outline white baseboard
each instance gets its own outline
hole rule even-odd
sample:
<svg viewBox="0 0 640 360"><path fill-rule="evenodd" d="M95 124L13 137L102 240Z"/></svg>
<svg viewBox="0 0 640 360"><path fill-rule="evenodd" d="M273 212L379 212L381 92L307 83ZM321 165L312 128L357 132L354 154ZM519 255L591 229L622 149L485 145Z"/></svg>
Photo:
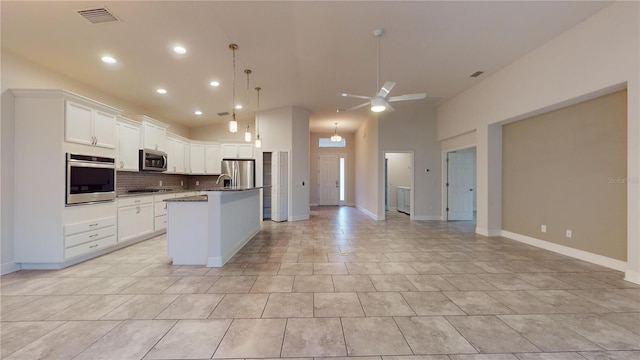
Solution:
<svg viewBox="0 0 640 360"><path fill-rule="evenodd" d="M351 207L355 207L355 203L347 203L344 205Z"/></svg>
<svg viewBox="0 0 640 360"><path fill-rule="evenodd" d="M623 272L626 270L626 262L596 254L558 244L511 232L504 230L501 231L501 236L547 250L571 257Z"/></svg>
<svg viewBox="0 0 640 360"><path fill-rule="evenodd" d="M260 229L259 227L237 243L230 249L226 253L219 256L211 256L207 257L207 261L206 266L209 267L222 267L227 262L240 250L256 235L259 233Z"/></svg>
<svg viewBox="0 0 640 360"><path fill-rule="evenodd" d="M288 221L295 221L308 220L309 218L309 214L303 214L305 215L300 215L292 216L288 218Z"/></svg>
<svg viewBox="0 0 640 360"><path fill-rule="evenodd" d="M2 275L17 271L21 269L20 265L18 263L12 262L8 262L6 263L2 263L0 266L0 274Z"/></svg>
<svg viewBox="0 0 640 360"><path fill-rule="evenodd" d="M438 221L442 220L442 217L440 216L419 215L413 215L412 219L415 220L423 220L434 221Z"/></svg>
<svg viewBox="0 0 640 360"><path fill-rule="evenodd" d="M496 236L501 236L502 234L502 230L498 229L489 229L478 227L476 227L476 233L481 235L489 237Z"/></svg>
<svg viewBox="0 0 640 360"><path fill-rule="evenodd" d="M640 272L638 272L631 270L626 270L624 280L630 282L640 285Z"/></svg>
<svg viewBox="0 0 640 360"><path fill-rule="evenodd" d="M312 207L316 207L320 205L317 203L310 203L309 206Z"/></svg>
<svg viewBox="0 0 640 360"><path fill-rule="evenodd" d="M364 208L360 206L355 207L360 211L364 213L366 215L375 220L384 220L384 217L377 216L377 215Z"/></svg>

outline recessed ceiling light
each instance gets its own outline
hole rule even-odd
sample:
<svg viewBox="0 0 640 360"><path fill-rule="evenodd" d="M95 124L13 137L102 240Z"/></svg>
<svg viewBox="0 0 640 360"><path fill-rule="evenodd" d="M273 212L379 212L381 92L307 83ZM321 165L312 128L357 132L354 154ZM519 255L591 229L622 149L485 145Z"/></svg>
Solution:
<svg viewBox="0 0 640 360"><path fill-rule="evenodd" d="M167 90L162 88L160 88L156 90L158 92L156 93L162 94L166 94L167 92Z"/></svg>
<svg viewBox="0 0 640 360"><path fill-rule="evenodd" d="M241 109L244 107L240 104L237 104L235 107L235 109Z"/></svg>
<svg viewBox="0 0 640 360"><path fill-rule="evenodd" d="M110 64L114 64L118 61L113 57L109 56L104 56L100 59L105 63Z"/></svg>
<svg viewBox="0 0 640 360"><path fill-rule="evenodd" d="M215 87L221 86L219 85L221 84L217 81L211 81L210 84L210 86Z"/></svg>
<svg viewBox="0 0 640 360"><path fill-rule="evenodd" d="M197 110L193 113L196 115L202 115L202 111L198 110Z"/></svg>
<svg viewBox="0 0 640 360"><path fill-rule="evenodd" d="M174 52L178 54L184 54L188 51L182 46L175 46L173 49Z"/></svg>

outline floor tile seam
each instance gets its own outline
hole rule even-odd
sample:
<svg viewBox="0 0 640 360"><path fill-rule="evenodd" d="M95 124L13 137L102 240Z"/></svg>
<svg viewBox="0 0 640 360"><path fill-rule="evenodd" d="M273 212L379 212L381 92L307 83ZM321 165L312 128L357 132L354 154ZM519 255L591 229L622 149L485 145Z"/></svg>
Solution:
<svg viewBox="0 0 640 360"><path fill-rule="evenodd" d="M173 324L163 335L159 337L155 343L150 347L149 348L141 358L142 359L143 359L160 343L173 329L181 320L176 320Z"/></svg>
<svg viewBox="0 0 640 360"><path fill-rule="evenodd" d="M37 341L51 333L62 326L65 325L71 321L57 320L60 324L54 328L53 328L46 333L32 340L32 341L17 349L8 354L5 354L6 357L10 357L13 354L29 346L33 343ZM32 321L35 322L45 322L48 320L42 320L40 321ZM5 321L0 322L0 323L4 323ZM22 322L20 321L15 321L18 322Z"/></svg>
<svg viewBox="0 0 640 360"><path fill-rule="evenodd" d="M98 337L92 342L85 347L77 353L71 357L71 359L75 359L79 356L85 351L112 332L114 331L123 324L126 320L114 320L118 322L115 326L105 333ZM98 321L103 321L101 320L95 320Z"/></svg>

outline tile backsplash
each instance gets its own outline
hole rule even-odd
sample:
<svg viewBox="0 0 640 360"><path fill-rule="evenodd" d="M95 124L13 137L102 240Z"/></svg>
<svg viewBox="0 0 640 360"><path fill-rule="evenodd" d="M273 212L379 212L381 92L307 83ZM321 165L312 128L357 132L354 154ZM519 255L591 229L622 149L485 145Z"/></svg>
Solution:
<svg viewBox="0 0 640 360"><path fill-rule="evenodd" d="M116 195L126 194L130 190L138 190L143 189L147 190L154 189L189 190L196 190L209 189L217 186L215 183L218 177L217 175L193 175L171 174L148 172L132 172L116 171Z"/></svg>

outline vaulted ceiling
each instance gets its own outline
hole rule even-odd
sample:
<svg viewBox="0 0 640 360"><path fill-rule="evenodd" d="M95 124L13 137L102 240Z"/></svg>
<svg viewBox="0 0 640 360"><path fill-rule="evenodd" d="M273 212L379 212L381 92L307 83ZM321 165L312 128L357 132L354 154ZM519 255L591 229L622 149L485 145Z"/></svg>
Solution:
<svg viewBox="0 0 640 360"><path fill-rule="evenodd" d="M335 112L361 103L360 99L338 97L339 91L371 96L376 93L376 40L372 30L382 28L386 30L381 39L381 81L397 81L392 95L426 92L434 104L449 99L607 6L609 1L349 1L342 2L302 1L297 2L243 1L222 2L218 1L1 1L2 49L80 81L145 109L160 120L165 119L193 127L226 121L216 113L232 111L232 53L227 46L232 42L240 45L237 51L236 96L239 102L247 103L246 69L251 69L249 107L238 111L240 117L251 117L256 107L255 86L262 87L260 108L265 109L294 105L311 110L311 130L332 132L334 122L339 122L342 131L353 131L371 114L367 108L351 112ZM78 10L105 7L120 21L94 24L80 15ZM119 61L111 66L99 60L106 53ZM179 56L171 50L177 44L184 46L188 53ZM485 75L473 79L468 75L483 70ZM156 88L167 88L167 95L156 94ZM208 84L215 79L222 84L215 89ZM394 107L411 106L405 103L394 103ZM203 115L195 115L194 110L201 110Z"/></svg>

